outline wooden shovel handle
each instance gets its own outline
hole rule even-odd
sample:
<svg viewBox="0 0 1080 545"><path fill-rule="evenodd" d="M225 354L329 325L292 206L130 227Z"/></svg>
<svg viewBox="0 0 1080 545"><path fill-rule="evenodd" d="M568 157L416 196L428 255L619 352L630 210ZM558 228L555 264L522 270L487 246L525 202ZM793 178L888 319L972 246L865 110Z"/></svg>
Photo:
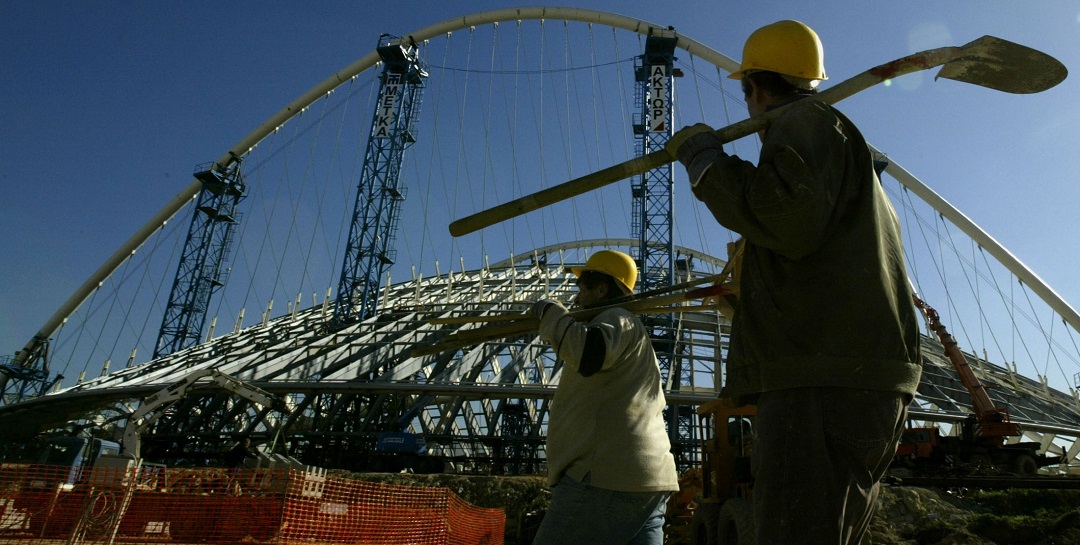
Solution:
<svg viewBox="0 0 1080 545"><path fill-rule="evenodd" d="M944 66L937 76L1011 93L1035 93L1052 87L1067 77L1067 70L1059 61L1039 51L992 36L985 36L959 47L944 47L915 53L872 68L819 93L813 98L829 104L833 104L884 81L914 72ZM452 236L458 237L497 223L659 167L674 160L665 149L650 153L454 221L448 226ZM764 115L738 122L715 131L723 142L729 142L766 128L785 108L778 108Z"/></svg>

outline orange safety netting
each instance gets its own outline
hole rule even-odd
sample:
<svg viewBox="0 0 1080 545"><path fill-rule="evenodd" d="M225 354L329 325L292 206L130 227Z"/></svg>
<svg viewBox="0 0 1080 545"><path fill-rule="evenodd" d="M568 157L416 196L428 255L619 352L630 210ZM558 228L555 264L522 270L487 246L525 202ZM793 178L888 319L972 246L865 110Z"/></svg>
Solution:
<svg viewBox="0 0 1080 545"><path fill-rule="evenodd" d="M471 506L447 488L429 488L373 483L326 476L324 471L283 468L230 470L209 468L189 469L146 466L136 472L122 468L101 468L83 471L67 467L36 465L0 465L0 544L34 544L46 541L62 543L195 543L218 544L271 542L285 544L293 543L418 544L485 545L503 544L505 510Z"/></svg>

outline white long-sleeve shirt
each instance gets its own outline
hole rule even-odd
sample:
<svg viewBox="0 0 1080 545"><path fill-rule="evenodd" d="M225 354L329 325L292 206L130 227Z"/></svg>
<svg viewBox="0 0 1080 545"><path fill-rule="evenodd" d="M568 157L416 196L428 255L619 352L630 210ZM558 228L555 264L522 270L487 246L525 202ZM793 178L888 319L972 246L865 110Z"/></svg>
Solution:
<svg viewBox="0 0 1080 545"><path fill-rule="evenodd" d="M627 492L678 491L678 478L663 418L663 411L666 404L658 362L645 327L635 315L621 308L606 310L587 323L575 321L564 307L555 303L547 308L540 323L540 337L550 343L564 364L550 412L547 446L548 482L554 486L564 473L580 482L588 473L591 486ZM585 361L586 369L599 368L587 378L580 373L588 329L598 330L605 344L602 365Z"/></svg>

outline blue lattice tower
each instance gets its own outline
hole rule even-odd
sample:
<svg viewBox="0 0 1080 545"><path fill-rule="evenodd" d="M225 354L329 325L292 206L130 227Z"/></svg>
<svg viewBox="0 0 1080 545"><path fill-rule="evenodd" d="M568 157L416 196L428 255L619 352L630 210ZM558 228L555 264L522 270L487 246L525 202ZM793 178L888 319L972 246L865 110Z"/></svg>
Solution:
<svg viewBox="0 0 1080 545"><path fill-rule="evenodd" d="M639 290L645 291L677 284L672 234L673 194L673 165L668 164L642 174L633 185L633 233L639 244L632 252L640 270ZM681 74L673 67L676 37L669 29L647 37L644 52L636 64L635 96L640 109L640 117L634 125L637 154L642 155L661 150L673 134L674 78ZM679 390L682 385L693 385L690 369L682 369L680 354L682 348L673 314L661 314L644 318L650 329L662 374L672 390ZM694 441L693 411L689 407L669 405L667 415L668 429L680 468L688 467L691 462L683 453L692 451Z"/></svg>
<svg viewBox="0 0 1080 545"><path fill-rule="evenodd" d="M14 403L46 394L55 384L64 378L61 374L49 380L48 357L49 340L35 339L34 349L21 351L17 353L15 358L4 356L0 357L0 406L10 403Z"/></svg>
<svg viewBox="0 0 1080 545"><path fill-rule="evenodd" d="M203 185L198 197L164 315L153 357L158 358L200 343L211 298L224 284L228 271L225 265L228 259L233 234L240 218L237 208L247 191L240 170L240 159L234 155L230 163L223 165L215 162L197 167L194 175Z"/></svg>
<svg viewBox="0 0 1080 545"><path fill-rule="evenodd" d="M414 140L412 125L418 113L427 74L419 61L415 44L406 44L395 38L382 35L377 50L384 64L376 109L373 119L355 205L331 327L340 327L372 316L378 309L380 279L394 262L396 254L393 244L396 234L401 204L405 197L405 188L399 179L404 151Z"/></svg>
<svg viewBox="0 0 1080 545"><path fill-rule="evenodd" d="M632 251L640 269L639 289L646 291L674 283L673 246L671 231L673 207L672 195L673 167L669 164L641 174L632 187L634 199L633 222L634 236L640 244ZM637 59L635 93L640 109L639 117L634 126L637 154L644 155L662 149L672 134L673 64L676 37L649 36L646 40L645 53Z"/></svg>

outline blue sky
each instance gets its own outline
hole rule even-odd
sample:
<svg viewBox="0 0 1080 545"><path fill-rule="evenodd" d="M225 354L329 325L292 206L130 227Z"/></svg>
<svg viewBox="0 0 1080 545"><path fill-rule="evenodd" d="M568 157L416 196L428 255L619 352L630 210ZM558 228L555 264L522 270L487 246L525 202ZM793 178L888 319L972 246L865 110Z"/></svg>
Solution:
<svg viewBox="0 0 1080 545"><path fill-rule="evenodd" d="M288 102L372 49L380 33L404 34L458 15L525 4L502 2L199 2L97 2L8 0L0 4L0 132L0 183L5 195L0 214L0 352L10 354L22 346L82 282L138 228L190 181L194 165L214 160ZM839 106L859 125L868 140L906 167L1000 241L1076 308L1080 303L1080 230L1075 209L1080 200L1080 50L1080 6L1068 1L903 3L831 2L825 8L810 2L681 2L662 10L656 2L629 1L565 2L559 4L614 12L667 26L737 59L746 36L758 26L789 17L804 21L820 33L826 49L826 69L835 83L880 63L923 49L964 43L988 33L1050 53L1076 72L1055 89L1036 95L1014 96L916 74L859 94Z"/></svg>

